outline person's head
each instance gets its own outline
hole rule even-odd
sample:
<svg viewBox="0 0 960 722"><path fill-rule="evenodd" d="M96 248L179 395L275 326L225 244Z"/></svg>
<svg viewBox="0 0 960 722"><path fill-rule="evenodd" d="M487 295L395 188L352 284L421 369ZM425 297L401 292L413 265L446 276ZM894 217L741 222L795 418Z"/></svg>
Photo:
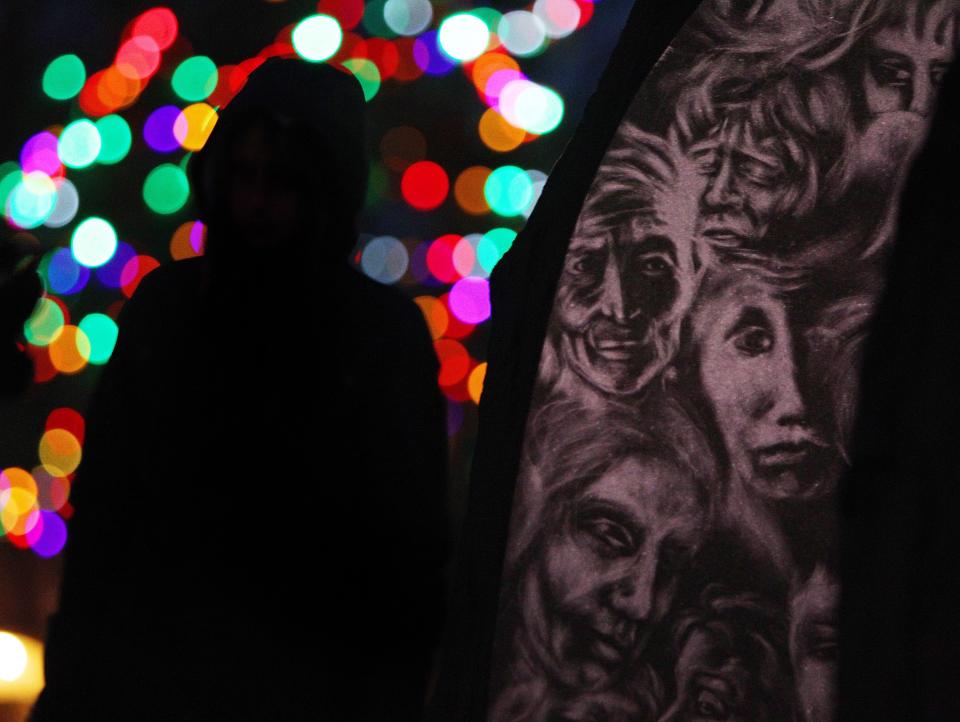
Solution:
<svg viewBox="0 0 960 722"><path fill-rule="evenodd" d="M675 677L676 699L660 717L658 722L785 722L791 720L792 696L789 683L789 664L785 656L786 636L782 617L769 602L754 594L745 592L734 593L717 585L710 585L704 590L699 607L682 612L674 626Z"/></svg>
<svg viewBox="0 0 960 722"><path fill-rule="evenodd" d="M367 164L364 133L365 119L364 99L358 83L351 75L330 66L294 60L271 59L255 70L237 96L223 109L205 148L196 155L191 165L201 218L209 225L208 253L212 256L243 256L263 263L269 256L305 256L317 259L345 258L355 240L354 224L366 191Z"/></svg>
<svg viewBox="0 0 960 722"><path fill-rule="evenodd" d="M941 81L954 57L960 24L960 5L954 0L892 0L885 3L873 30L866 37L862 79L864 98L869 115L874 116L890 113L911 113L924 119L931 114Z"/></svg>
<svg viewBox="0 0 960 722"><path fill-rule="evenodd" d="M781 64L759 55L725 50L707 54L683 78L684 88L678 99L676 117L671 131L707 182L700 198L699 234L713 245L728 248L764 246L772 221L782 218L799 218L811 212L824 192L835 193L845 182L844 150L848 144L852 124L847 119L849 104L843 84L833 77L801 72L789 64Z"/></svg>
<svg viewBox="0 0 960 722"><path fill-rule="evenodd" d="M822 565L818 565L807 579L795 583L790 603L789 644L797 695L804 722L830 722L835 716L838 652L839 581Z"/></svg>
<svg viewBox="0 0 960 722"><path fill-rule="evenodd" d="M697 191L689 184L698 182L694 174L684 171L684 159L665 141L625 124L606 157L585 203L569 246L556 297L553 325L560 366L572 370L582 383L609 395L622 396L638 393L666 366L676 349L681 320L693 297L700 263L694 247Z"/></svg>
<svg viewBox="0 0 960 722"><path fill-rule="evenodd" d="M805 373L806 353L802 345L804 324L794 300L801 284L799 278L761 263L728 261L712 268L706 276L690 319L691 351L702 393L723 439L734 478L766 499L801 499L823 495L833 484L832 455L818 416L823 412L812 405Z"/></svg>
<svg viewBox="0 0 960 722"><path fill-rule="evenodd" d="M545 439L547 448L537 472L542 482L535 529L519 571L525 580L520 589L527 638L540 648L536 653L552 674L579 688L602 688L605 681L620 675L642 656L652 630L670 609L679 576L700 546L710 525L713 470L708 451L692 430L679 428L681 418L662 417L660 434L636 429L636 421L626 416L583 417L570 403L544 410L553 423L545 426L541 417L530 429L554 429L555 439Z"/></svg>

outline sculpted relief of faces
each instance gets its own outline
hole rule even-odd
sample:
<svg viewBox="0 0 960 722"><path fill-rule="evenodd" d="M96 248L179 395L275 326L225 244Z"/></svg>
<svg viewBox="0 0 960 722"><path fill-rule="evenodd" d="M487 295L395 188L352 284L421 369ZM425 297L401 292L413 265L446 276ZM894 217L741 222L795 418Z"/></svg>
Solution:
<svg viewBox="0 0 960 722"><path fill-rule="evenodd" d="M670 462L647 456L631 456L620 461L566 503L558 528L550 530L543 551L542 582L549 609L558 617L553 627L555 645L568 663L579 668L582 680L595 682L609 678L641 654L653 625L664 617L672 601L677 577L702 541L707 516L693 480Z"/></svg>

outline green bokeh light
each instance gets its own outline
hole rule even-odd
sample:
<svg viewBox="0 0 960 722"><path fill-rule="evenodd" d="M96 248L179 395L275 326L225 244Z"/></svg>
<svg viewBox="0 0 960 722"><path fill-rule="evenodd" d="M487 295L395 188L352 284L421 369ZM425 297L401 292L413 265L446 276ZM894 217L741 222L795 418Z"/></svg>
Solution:
<svg viewBox="0 0 960 722"><path fill-rule="evenodd" d="M190 188L186 174L179 166L167 163L156 167L148 174L143 187L143 197L148 207L156 213L165 215L172 214L180 210L186 203L189 197Z"/></svg>
<svg viewBox="0 0 960 722"><path fill-rule="evenodd" d="M340 47L343 37L343 33L339 23L336 19L328 15L316 14L303 19L294 29L292 33L292 43L296 52L304 59L311 62L322 62L333 56Z"/></svg>
<svg viewBox="0 0 960 722"><path fill-rule="evenodd" d="M192 102L204 101L216 88L218 81L218 70L216 64L207 56L193 56L181 62L174 72L172 79L172 86L175 93L184 100Z"/></svg>
<svg viewBox="0 0 960 722"><path fill-rule="evenodd" d="M101 148L96 160L102 164L114 164L123 160L129 152L132 144L132 135L129 125L120 115L107 115L94 122L101 137Z"/></svg>
<svg viewBox="0 0 960 722"><path fill-rule="evenodd" d="M484 186L484 195L492 210L499 215L507 217L520 215L529 204L533 196L533 185L527 173L516 166L502 166L491 173Z"/></svg>
<svg viewBox="0 0 960 722"><path fill-rule="evenodd" d="M62 332L65 321L63 313L59 305L51 299L45 297L40 299L24 326L24 335L27 341L36 346L46 346L53 342Z"/></svg>
<svg viewBox="0 0 960 722"><path fill-rule="evenodd" d="M380 88L381 84L381 76L378 67L373 61L363 58L352 58L343 62L343 65L348 68L360 83L365 99L368 102L376 95Z"/></svg>
<svg viewBox="0 0 960 722"><path fill-rule="evenodd" d="M64 128L59 138L58 147L58 154L61 161L67 167L78 169L90 166L97 158L101 150L102 142L98 128L91 120L81 119L71 123Z"/></svg>
<svg viewBox="0 0 960 722"><path fill-rule="evenodd" d="M118 333L118 326L109 316L99 313L91 313L84 317L77 326L85 333L90 343L90 354L88 359L89 363L96 365L102 365L108 362L116 344Z"/></svg>
<svg viewBox="0 0 960 722"><path fill-rule="evenodd" d="M58 196L55 184L43 171L33 171L22 176L20 180L11 191L5 208L11 221L21 228L30 229L38 227L47 220L55 208Z"/></svg>
<svg viewBox="0 0 960 722"><path fill-rule="evenodd" d="M517 235L513 230L501 227L492 229L484 234L478 244L476 251L477 261L488 274L492 272L494 268L501 258L511 247Z"/></svg>
<svg viewBox="0 0 960 722"><path fill-rule="evenodd" d="M54 59L47 67L42 78L42 89L51 98L55 100L67 100L77 95L81 90L86 80L86 72L83 62L77 55L67 54Z"/></svg>
<svg viewBox="0 0 960 722"><path fill-rule="evenodd" d="M81 222L75 229L71 238L71 251L76 261L82 265L92 268L102 266L112 258L117 248L117 235L115 229L107 220L97 217L91 217Z"/></svg>

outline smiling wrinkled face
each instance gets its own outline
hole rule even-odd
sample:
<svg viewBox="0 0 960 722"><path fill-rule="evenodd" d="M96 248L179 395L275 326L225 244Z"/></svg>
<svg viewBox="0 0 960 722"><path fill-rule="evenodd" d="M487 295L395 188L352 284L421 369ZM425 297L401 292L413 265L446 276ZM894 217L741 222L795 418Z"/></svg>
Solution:
<svg viewBox="0 0 960 722"><path fill-rule="evenodd" d="M565 364L574 370L583 381L604 392L621 395L637 392L664 366L665 326L672 318L681 293L682 276L691 274L691 244L679 242L662 223L648 218L629 220L593 233L576 235L572 240L557 293L557 317L561 330L561 353Z"/></svg>
<svg viewBox="0 0 960 722"><path fill-rule="evenodd" d="M668 462L648 457L633 457L620 462L568 503L559 528L547 539L542 574L547 605L556 615L552 628L554 649L571 669L578 669L583 682L588 685L605 679L642 652L653 624L663 618L672 602L677 574L685 567L703 539L706 513L696 493L695 481Z"/></svg>
<svg viewBox="0 0 960 722"><path fill-rule="evenodd" d="M869 112L873 115L896 112L909 112L926 118L932 112L938 89L953 58L956 22L949 4L946 0L935 5L923 15L915 0L907 6L905 22L901 25L882 28L870 38L866 66L864 72L864 91Z"/></svg>
<svg viewBox="0 0 960 722"><path fill-rule="evenodd" d="M817 471L823 466L826 444L811 424L810 411L799 384L800 372L793 332L785 303L765 281L746 272L699 306L694 323L694 331L700 355L700 377L703 389L712 407L733 467L739 477L765 496L780 498L805 496L821 478Z"/></svg>
<svg viewBox="0 0 960 722"><path fill-rule="evenodd" d="M763 239L771 221L781 208L784 199L789 191L789 179L780 140L772 137L756 138L749 123L741 122L726 122L707 137L693 144L687 153L707 182L700 201L699 234L716 244L731 247L754 244Z"/></svg>

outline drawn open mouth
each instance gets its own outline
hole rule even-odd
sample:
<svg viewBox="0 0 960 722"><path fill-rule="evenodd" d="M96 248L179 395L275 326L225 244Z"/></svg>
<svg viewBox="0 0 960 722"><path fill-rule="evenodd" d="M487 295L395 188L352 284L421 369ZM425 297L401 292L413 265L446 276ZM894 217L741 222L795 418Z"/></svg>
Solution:
<svg viewBox="0 0 960 722"><path fill-rule="evenodd" d="M591 635L591 651L596 658L607 663L619 663L628 657L635 646L638 636L638 630L635 624L629 624L628 628L619 629L613 634L603 633L594 628Z"/></svg>
<svg viewBox="0 0 960 722"><path fill-rule="evenodd" d="M815 455L819 447L809 442L801 442L797 443L783 443L771 445L754 450L755 465L760 469L768 473L791 468L805 463Z"/></svg>
<svg viewBox="0 0 960 722"><path fill-rule="evenodd" d="M701 231L701 235L716 241L730 243L746 241L753 237L753 231L749 224L743 223L732 223L725 219L712 222L705 223Z"/></svg>

